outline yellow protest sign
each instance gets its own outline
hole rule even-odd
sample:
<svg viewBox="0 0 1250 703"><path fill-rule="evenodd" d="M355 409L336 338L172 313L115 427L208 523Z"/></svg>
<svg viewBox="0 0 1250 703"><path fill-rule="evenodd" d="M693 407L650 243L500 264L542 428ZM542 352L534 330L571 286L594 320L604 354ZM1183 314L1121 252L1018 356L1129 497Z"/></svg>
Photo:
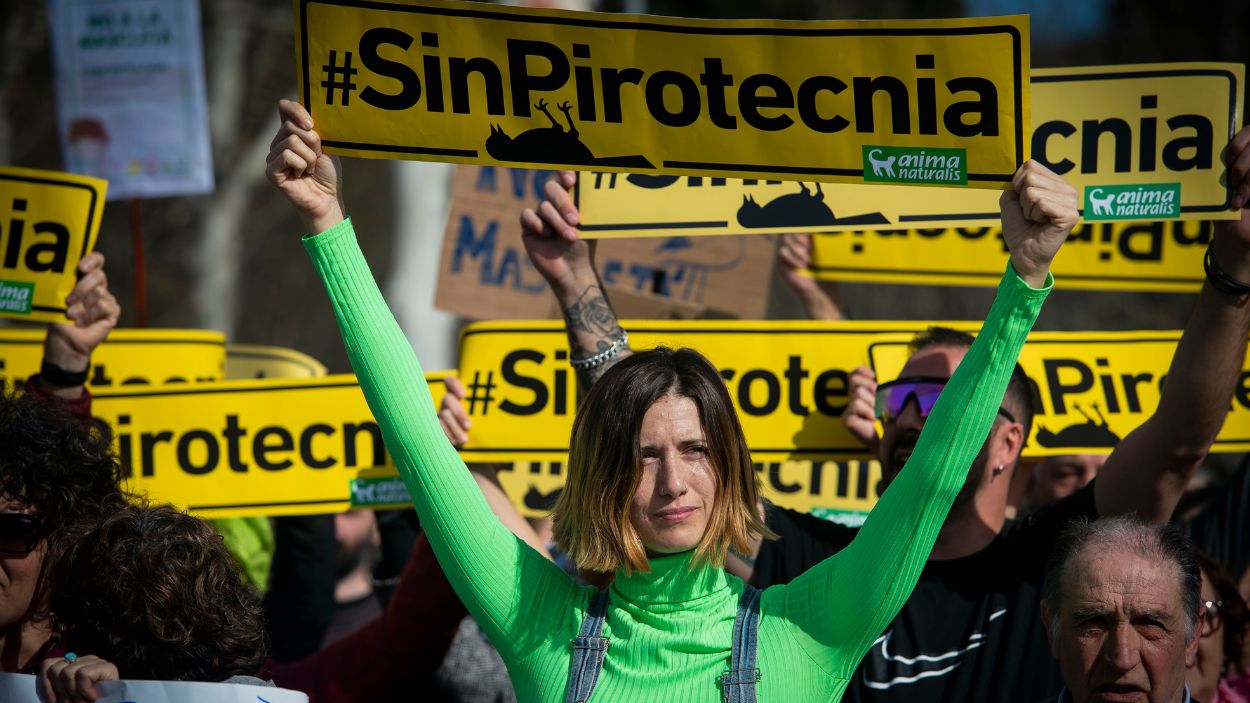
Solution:
<svg viewBox="0 0 1250 703"><path fill-rule="evenodd" d="M1180 333L1176 331L1154 332L1038 332L1030 336L1019 361L1034 384L1040 406L1025 455L1034 457L1076 453L1107 453L1155 410ZM1250 449L1250 363L1245 364L1237 382L1232 407L1211 452L1243 452ZM905 344L890 342L875 343L868 353L879 378L895 378L909 355Z"/></svg>
<svg viewBox="0 0 1250 703"><path fill-rule="evenodd" d="M347 155L525 166L557 166L649 174L706 174L849 182L905 182L995 188L1007 182L1028 149L1030 47L1026 16L940 20L838 21L697 20L631 15L585 13L437 0L407 3L354 0L295 0L297 72L301 95L328 150Z"/></svg>
<svg viewBox="0 0 1250 703"><path fill-rule="evenodd" d="M1001 260L1007 253L1000 226L975 227L837 232L814 235L810 271L815 278L824 280L951 285L996 286L1002 274ZM1094 290L1130 290L1166 292L1198 292L1205 277L1202 260L1214 229L1210 221L1177 220L1168 222L1079 222L1052 267L1066 288Z"/></svg>
<svg viewBox="0 0 1250 703"><path fill-rule="evenodd" d="M395 477L379 431L353 375L334 375L313 379L227 381L201 386L121 387L95 391L94 413L113 427L118 455L128 474L125 488L158 501L167 501L206 518L337 512L353 505L353 491L363 491L368 499L356 502L376 507L408 504L407 494ZM441 399L443 374L427 376L437 403Z"/></svg>
<svg viewBox="0 0 1250 703"><path fill-rule="evenodd" d="M0 166L0 316L47 322L66 321L65 299L75 286L77 263L93 248L103 211L107 180L66 173Z"/></svg>
<svg viewBox="0 0 1250 703"><path fill-rule="evenodd" d="M298 378L319 378L327 375L327 368L311 356L295 350L279 347L238 344L231 344L226 347L226 379Z"/></svg>
<svg viewBox="0 0 1250 703"><path fill-rule="evenodd" d="M1241 124L1244 99L1244 65L1225 63L1175 63L1033 70L1031 77L1034 127L1031 140L1031 156L1056 171L1081 191L1086 220L1236 219L1237 212L1228 209L1230 194L1220 153ZM1000 218L996 192L942 190L905 186L887 189L842 185L821 188L813 184L717 178L583 173L575 194L581 213L581 231L592 237L654 236L657 231L692 235L790 231L830 231L994 226ZM949 237L940 266L963 264L963 239ZM933 268L934 258L918 251L905 262L915 269ZM874 258L862 264L862 268L882 267ZM1113 261L1132 260L1118 255Z"/></svg>
<svg viewBox="0 0 1250 703"><path fill-rule="evenodd" d="M118 387L214 382L223 379L226 346L223 334L217 331L153 329L116 329L111 332L107 341L94 351L87 384L95 391ZM27 378L39 372L42 359L45 330L0 329L0 385L6 393L21 388Z"/></svg>
<svg viewBox="0 0 1250 703"><path fill-rule="evenodd" d="M864 446L846 431L839 419L848 402L849 374L855 367L872 363L879 379L895 378L906 357L906 343L930 322L808 322L632 321L623 323L636 350L659 345L690 346L706 354L722 372L756 461L770 462L792 459L833 460L866 458ZM1037 385L1042 402L1025 456L1106 451L1153 412L1180 332L1039 332L1031 335L1020 362ZM552 322L470 324L462 334L460 369L473 428L462 456L471 461L563 461L575 408L575 383L568 365L563 325ZM1242 371L1232 411L1213 451L1234 452L1250 449L1250 371ZM977 326L966 323L934 323L976 332Z"/></svg>

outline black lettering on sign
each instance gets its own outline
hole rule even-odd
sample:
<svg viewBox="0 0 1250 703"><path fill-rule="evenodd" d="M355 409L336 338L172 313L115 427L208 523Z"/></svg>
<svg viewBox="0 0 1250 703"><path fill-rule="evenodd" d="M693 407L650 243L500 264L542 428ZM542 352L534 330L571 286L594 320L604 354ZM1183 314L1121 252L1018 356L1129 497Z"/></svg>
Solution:
<svg viewBox="0 0 1250 703"><path fill-rule="evenodd" d="M0 259L0 267L12 270L23 268L32 272L47 272L64 273L69 254L70 232L63 224L50 221L42 221L31 224L32 235L28 239L25 234L26 221L17 215L25 212L28 204L26 200L14 198L11 205L12 214L7 229L7 237L2 248L3 255ZM5 228L0 224L0 236L5 235Z"/></svg>
<svg viewBox="0 0 1250 703"><path fill-rule="evenodd" d="M1084 363L1075 359L1044 359L1043 364L1047 385L1051 397L1053 414L1064 414L1068 412L1065 400L1065 395L1084 393L1093 388L1094 380L1092 370ZM1067 371L1076 373L1075 379L1070 372L1065 378L1061 378Z"/></svg>
<svg viewBox="0 0 1250 703"><path fill-rule="evenodd" d="M1243 371L1240 375L1238 380L1238 384L1235 389L1234 398L1235 402L1241 406L1244 410L1250 410L1250 372Z"/></svg>
<svg viewBox="0 0 1250 703"><path fill-rule="evenodd" d="M931 71L936 69L935 55L916 55L917 75L913 86L896 76L852 76L810 75L792 84L781 76L765 72L738 77L721 57L703 57L703 71L696 76L668 68L648 74L639 68L595 65L588 44L572 44L571 52L549 41L506 39L506 66L501 67L488 58L456 56L453 48L442 47L437 33L423 32L418 50L412 35L398 29L378 26L362 33L357 49L362 64L377 77L360 90L359 97L371 107L397 111L412 108L424 99L427 112L444 113L448 101L454 114L471 114L484 108L472 103L471 81L481 88L487 115L504 115L508 106L513 117L530 117L535 105L573 86L579 122L598 122L602 103L602 122L622 123L624 92L631 89L655 121L671 127L688 127L703 118L724 131L740 129L740 121L757 130L769 132L789 129L797 123L814 132L825 134L842 131L852 124L845 115L853 115L858 133L873 133L887 118L892 134L939 134L938 111L943 108L941 126L950 134L963 137L999 135L999 98L993 82L980 76L960 76L944 82L945 94L941 96ZM350 57L338 71L352 71L332 87L348 93L355 88ZM910 108L915 102L918 118L913 126Z"/></svg>
<svg viewBox="0 0 1250 703"><path fill-rule="evenodd" d="M290 467L295 463L289 458L274 459L271 455L275 452L290 452L294 450L294 440L289 431L279 426L266 426L257 431L253 440L253 457L258 467L265 470L282 470ZM276 442L267 441L271 437L275 438Z"/></svg>
<svg viewBox="0 0 1250 703"><path fill-rule="evenodd" d="M1214 127L1205 116L1193 114L1174 115L1163 122L1167 129L1163 141L1159 139L1159 117L1151 112L1139 117L1135 125L1120 117L1083 120L1079 126L1062 120L1048 121L1036 127L1032 137L1032 153L1034 158L1061 176L1075 169L1077 164L1066 158L1055 158L1051 149L1071 138L1080 138L1080 173L1091 174L1109 171L1126 174L1135 170L1147 173L1156 171L1160 160L1168 171L1180 171L1210 168L1212 163ZM1157 95L1144 95L1139 102L1143 111L1157 109ZM1112 164L1100 161L1099 149L1104 144L1111 144Z"/></svg>
<svg viewBox="0 0 1250 703"><path fill-rule="evenodd" d="M766 369L752 369L743 374L738 386L738 404L742 411L752 416L765 416L771 414L779 407L781 391L780 383L776 376ZM764 390L764 398L762 403L757 404L752 397L752 388L757 380L762 382Z"/></svg>
<svg viewBox="0 0 1250 703"><path fill-rule="evenodd" d="M504 381L514 386L528 390L533 393L533 400L526 404L519 404L507 398L499 403L499 410L514 415L532 415L541 412L547 405L549 394L545 383L540 379L525 375L518 370L517 366L523 362L539 364L545 360L545 355L535 350L522 349L512 351L505 356L501 365L501 373Z"/></svg>
<svg viewBox="0 0 1250 703"><path fill-rule="evenodd" d="M335 430L332 426L320 423L314 423L303 430L300 437L299 449L301 461L304 465L314 469L320 469L332 467L336 461L331 457L319 458L314 454L313 445L314 440L317 435L332 436Z"/></svg>

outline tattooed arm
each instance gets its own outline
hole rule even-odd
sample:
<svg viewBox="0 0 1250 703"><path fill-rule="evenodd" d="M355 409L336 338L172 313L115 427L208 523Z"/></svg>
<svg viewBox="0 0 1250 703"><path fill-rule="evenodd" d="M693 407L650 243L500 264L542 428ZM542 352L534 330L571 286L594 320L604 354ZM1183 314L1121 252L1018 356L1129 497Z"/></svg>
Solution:
<svg viewBox="0 0 1250 703"><path fill-rule="evenodd" d="M579 237L576 227L579 222L578 212L568 191L576 181L577 173L563 170L545 183L545 198L536 209L525 209L522 214L523 241L531 261L551 286L564 313L572 360L585 359L609 348L622 336L623 332L606 296L592 262L592 248ZM584 390L588 388L612 365L632 352L626 347L606 363L577 370L578 380Z"/></svg>

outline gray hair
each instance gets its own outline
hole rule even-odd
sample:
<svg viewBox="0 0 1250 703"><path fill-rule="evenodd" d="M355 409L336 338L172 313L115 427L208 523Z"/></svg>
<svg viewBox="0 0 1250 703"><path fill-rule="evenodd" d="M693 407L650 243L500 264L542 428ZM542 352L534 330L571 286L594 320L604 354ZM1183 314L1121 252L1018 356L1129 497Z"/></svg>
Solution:
<svg viewBox="0 0 1250 703"><path fill-rule="evenodd" d="M1175 565L1179 576L1179 584L1186 620L1185 641L1190 643L1199 616L1201 596L1201 573L1190 544L1183 534L1173 525L1148 523L1135 516L1125 515L1090 521L1084 518L1073 521L1062 531L1051 552L1046 568L1042 594L1042 600L1049 612L1051 633L1059 632L1060 624L1060 612L1064 577L1070 562L1087 548L1110 547L1130 551L1152 560Z"/></svg>

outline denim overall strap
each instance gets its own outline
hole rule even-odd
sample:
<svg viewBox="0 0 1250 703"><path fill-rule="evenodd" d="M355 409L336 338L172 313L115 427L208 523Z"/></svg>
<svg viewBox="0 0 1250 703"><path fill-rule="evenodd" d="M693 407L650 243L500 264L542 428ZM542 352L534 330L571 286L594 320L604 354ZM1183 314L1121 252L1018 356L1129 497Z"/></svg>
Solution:
<svg viewBox="0 0 1250 703"><path fill-rule="evenodd" d="M573 653L568 686L565 699L566 703L585 703L590 699L601 671L609 640L601 635L607 609L609 590L604 588L593 596L577 637L572 642Z"/></svg>
<svg viewBox="0 0 1250 703"><path fill-rule="evenodd" d="M720 678L722 689L722 700L726 703L756 703L756 684L762 677L757 665L758 628L760 615L759 606L762 591L745 583L734 625L730 664L729 668Z"/></svg>

